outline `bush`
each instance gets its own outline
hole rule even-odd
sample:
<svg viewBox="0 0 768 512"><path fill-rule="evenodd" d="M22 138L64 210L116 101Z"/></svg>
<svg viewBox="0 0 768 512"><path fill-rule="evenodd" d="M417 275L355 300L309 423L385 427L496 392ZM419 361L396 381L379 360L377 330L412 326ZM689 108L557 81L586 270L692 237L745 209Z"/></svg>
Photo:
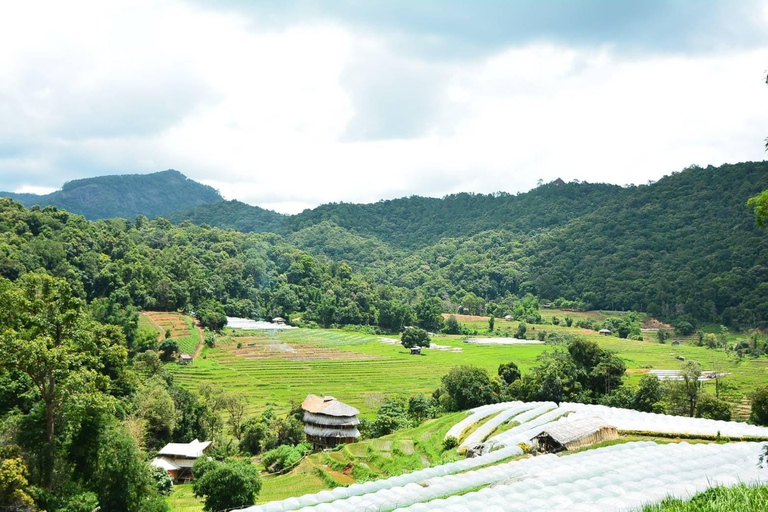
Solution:
<svg viewBox="0 0 768 512"><path fill-rule="evenodd" d="M444 439L443 444L443 450L446 451L451 450L455 448L459 445L459 442L457 438L453 436L449 436Z"/></svg>
<svg viewBox="0 0 768 512"><path fill-rule="evenodd" d="M262 461L267 471L271 473L278 473L297 464L304 456L312 451L312 445L308 443L301 443L295 446L287 445L282 445L268 452L263 456Z"/></svg>
<svg viewBox="0 0 768 512"><path fill-rule="evenodd" d="M762 387L755 390L750 396L752 404L751 405L751 409L750 422L759 425L768 426L768 387Z"/></svg>
<svg viewBox="0 0 768 512"><path fill-rule="evenodd" d="M463 365L452 368L441 380L442 384L441 391L449 397L445 399L440 395L440 402L452 410L463 410L479 406L499 402L498 382L495 386L484 369L472 366Z"/></svg>
<svg viewBox="0 0 768 512"><path fill-rule="evenodd" d="M715 420L730 421L731 419L731 411L728 403L713 396L708 394L701 394L696 407L696 417Z"/></svg>
<svg viewBox="0 0 768 512"><path fill-rule="evenodd" d="M518 326L515 336L515 338L520 339L526 339L526 335L527 327L525 323L521 322Z"/></svg>
<svg viewBox="0 0 768 512"><path fill-rule="evenodd" d="M262 485L258 469L248 461L216 462L208 460L199 459L195 463L193 470L196 479L193 483L193 492L196 497L204 497L204 510L210 512L254 505L256 496L261 489Z"/></svg>

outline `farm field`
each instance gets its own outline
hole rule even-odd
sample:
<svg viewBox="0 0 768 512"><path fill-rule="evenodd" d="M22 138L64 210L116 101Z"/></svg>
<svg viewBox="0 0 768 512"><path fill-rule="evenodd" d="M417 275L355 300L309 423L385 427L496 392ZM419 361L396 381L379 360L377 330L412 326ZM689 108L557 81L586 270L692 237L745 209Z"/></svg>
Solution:
<svg viewBox="0 0 768 512"><path fill-rule="evenodd" d="M194 321L191 317L179 313L171 312L142 312L139 319L139 329L158 331L158 339L164 338L166 330L170 328L171 334L171 338L177 341L182 352L189 354L194 354L197 347L200 342L200 335Z"/></svg>
<svg viewBox="0 0 768 512"><path fill-rule="evenodd" d="M382 342L388 337L337 330L315 329L297 329L282 331L228 331L226 336L219 338L216 349L206 348L191 366L168 365L178 383L193 390L204 382L214 383L247 396L250 414L258 413L270 404L278 413L287 411L291 400L300 401L309 393L329 394L360 409L363 417L373 416L383 396L394 393L431 393L439 384L440 378L454 366L468 364L479 366L494 374L501 362L515 361L524 373L537 364L536 358L544 351L554 350L550 345L475 345L464 343L460 336L436 336L433 343L461 351L428 349L422 356L413 356L398 344ZM679 356L699 361L705 369L715 369L729 374L721 383L723 396L735 405L739 404L746 393L760 383L768 381L768 358L737 360L724 352L684 343L678 347L651 341L637 341L599 335L593 331L549 325L532 326L531 333L541 330L582 335L619 354L627 363L629 382L635 382L650 369L678 369L682 363L675 358ZM517 322L504 322L516 327Z"/></svg>

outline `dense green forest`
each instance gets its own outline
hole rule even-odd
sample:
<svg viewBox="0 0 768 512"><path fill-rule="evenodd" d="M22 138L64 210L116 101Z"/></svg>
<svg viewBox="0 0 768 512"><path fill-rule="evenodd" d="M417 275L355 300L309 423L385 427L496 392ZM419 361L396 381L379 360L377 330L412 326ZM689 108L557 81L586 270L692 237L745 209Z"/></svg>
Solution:
<svg viewBox="0 0 768 512"><path fill-rule="evenodd" d="M175 169L144 175L121 175L96 177L75 180L65 183L62 189L45 195L0 192L0 197L10 197L29 207L34 205L45 206L56 206L71 212L83 215L90 220L119 217L132 218L140 214L152 217L163 215L204 204L219 202L223 199L215 189L189 179Z"/></svg>
<svg viewBox="0 0 768 512"><path fill-rule="evenodd" d="M439 199L412 197L366 205L330 204L289 217L234 201L220 202L169 215L177 225L160 218L88 222L76 216L49 209L27 211L12 203L4 203L4 211L29 225L7 230L0 252L0 275L13 278L36 268L74 279L87 299L119 300L122 305L153 309L193 309L210 299L230 315L264 317L302 312L305 319L328 323L379 324L380 301L398 300L413 308L424 298L439 298L444 312L503 313L511 311L515 300L530 294L542 299L590 308L646 311L669 322L714 322L733 326L764 326L768 320L768 241L745 202L768 185L765 162L749 162L718 167L689 168L646 185L625 187L556 181L523 194L458 194ZM88 233L86 245L76 245L66 238L71 232Z"/></svg>

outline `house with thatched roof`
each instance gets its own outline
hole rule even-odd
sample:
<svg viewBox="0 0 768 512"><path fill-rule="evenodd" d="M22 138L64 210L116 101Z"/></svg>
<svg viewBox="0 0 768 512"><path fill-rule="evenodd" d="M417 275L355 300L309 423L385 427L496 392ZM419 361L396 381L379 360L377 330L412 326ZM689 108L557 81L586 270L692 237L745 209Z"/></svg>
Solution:
<svg viewBox="0 0 768 512"><path fill-rule="evenodd" d="M355 442L360 436L357 426L360 422L357 416L360 412L355 408L343 403L330 396L322 397L311 394L301 403L304 414L303 420L305 425L304 430L307 440L316 447L323 448L331 448L340 444Z"/></svg>
<svg viewBox="0 0 768 512"><path fill-rule="evenodd" d="M565 450L574 450L601 442L619 438L616 427L609 424L600 417L586 417L567 421L560 421L543 431L534 438L540 451L553 453Z"/></svg>
<svg viewBox="0 0 768 512"><path fill-rule="evenodd" d="M192 477L192 468L196 460L203 455L212 445L212 441L201 442L196 439L189 443L169 443L161 449L151 463L152 466L160 468L166 471L173 481L184 480L190 480Z"/></svg>

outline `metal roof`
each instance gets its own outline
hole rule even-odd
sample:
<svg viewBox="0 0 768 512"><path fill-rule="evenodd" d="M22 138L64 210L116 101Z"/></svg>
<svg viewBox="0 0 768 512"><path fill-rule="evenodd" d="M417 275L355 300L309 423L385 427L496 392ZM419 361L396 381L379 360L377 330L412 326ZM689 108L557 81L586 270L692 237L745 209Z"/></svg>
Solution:
<svg viewBox="0 0 768 512"><path fill-rule="evenodd" d="M166 471L171 471L180 469L180 466L169 460L163 457L154 458L150 464L155 467L157 467Z"/></svg>
<svg viewBox="0 0 768 512"><path fill-rule="evenodd" d="M203 453L212 443L211 441L201 442L196 439L189 443L170 443L163 447L158 453L158 455L165 455L179 457L196 458L201 457Z"/></svg>

